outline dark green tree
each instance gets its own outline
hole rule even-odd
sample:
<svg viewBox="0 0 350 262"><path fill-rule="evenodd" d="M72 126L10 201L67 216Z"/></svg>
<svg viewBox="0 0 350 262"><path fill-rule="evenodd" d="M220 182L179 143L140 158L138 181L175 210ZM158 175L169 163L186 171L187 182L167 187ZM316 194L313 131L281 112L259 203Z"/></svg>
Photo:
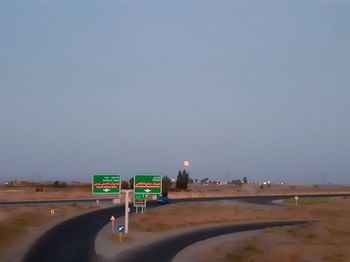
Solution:
<svg viewBox="0 0 350 262"><path fill-rule="evenodd" d="M185 188L183 189L187 189L189 181L189 175L184 168L183 172L184 180Z"/></svg>
<svg viewBox="0 0 350 262"><path fill-rule="evenodd" d="M200 182L200 183L205 184L207 184L211 181L207 178L203 178L205 179L201 179Z"/></svg>
<svg viewBox="0 0 350 262"><path fill-rule="evenodd" d="M162 179L162 193L168 193L170 186L171 188L172 183L169 177L165 176Z"/></svg>
<svg viewBox="0 0 350 262"><path fill-rule="evenodd" d="M134 185L134 177L132 177L131 179L130 177L129 184L129 188L132 189L133 189Z"/></svg>
<svg viewBox="0 0 350 262"><path fill-rule="evenodd" d="M121 189L128 189L129 187L129 183L127 181L123 180L121 184Z"/></svg>
<svg viewBox="0 0 350 262"><path fill-rule="evenodd" d="M67 187L67 186L66 182L62 181L64 182L61 182L57 180L56 180L53 185L53 187L63 188Z"/></svg>
<svg viewBox="0 0 350 262"><path fill-rule="evenodd" d="M179 170L176 181L176 187L177 189L181 189L182 187L183 182L183 178L181 170Z"/></svg>
<svg viewBox="0 0 350 262"><path fill-rule="evenodd" d="M181 171L181 169L178 173L178 174L176 182L176 188L183 190L186 190L188 186L189 179L189 175L186 171L186 170Z"/></svg>
<svg viewBox="0 0 350 262"><path fill-rule="evenodd" d="M231 183L237 186L241 186L242 184L241 180L237 179L233 180L232 179Z"/></svg>

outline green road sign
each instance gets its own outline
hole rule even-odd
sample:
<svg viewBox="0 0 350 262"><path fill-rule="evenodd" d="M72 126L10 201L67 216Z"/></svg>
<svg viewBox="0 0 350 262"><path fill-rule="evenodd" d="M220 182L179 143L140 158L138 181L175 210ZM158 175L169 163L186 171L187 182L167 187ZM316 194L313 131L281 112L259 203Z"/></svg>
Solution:
<svg viewBox="0 0 350 262"><path fill-rule="evenodd" d="M146 199L134 199L134 207L146 207Z"/></svg>
<svg viewBox="0 0 350 262"><path fill-rule="evenodd" d="M93 176L92 183L92 193L95 194L119 194L121 190L121 179L119 174L97 174Z"/></svg>
<svg viewBox="0 0 350 262"><path fill-rule="evenodd" d="M146 205L146 201L147 195L143 193L138 193L134 194L134 207L145 207Z"/></svg>
<svg viewBox="0 0 350 262"><path fill-rule="evenodd" d="M162 192L162 179L161 175L155 174L139 174L134 176L134 188L135 196L137 193L156 194L161 194Z"/></svg>
<svg viewBox="0 0 350 262"><path fill-rule="evenodd" d="M136 193L138 194L134 194L134 199L138 199L136 200L142 199L146 199L147 198L147 194L143 193Z"/></svg>

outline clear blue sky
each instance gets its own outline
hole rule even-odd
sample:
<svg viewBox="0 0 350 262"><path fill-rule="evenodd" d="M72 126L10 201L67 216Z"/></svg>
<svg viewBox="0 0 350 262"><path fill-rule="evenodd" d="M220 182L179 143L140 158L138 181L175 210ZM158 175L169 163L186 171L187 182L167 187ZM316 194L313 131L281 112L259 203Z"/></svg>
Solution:
<svg viewBox="0 0 350 262"><path fill-rule="evenodd" d="M190 175L194 178L233 179L245 176L251 179L307 183L350 183L350 1L334 0L247 0L191 1L185 0L157 1L21 0L3 0L0 4L0 180L18 178L49 180L59 179L88 181L94 172L120 172L125 179L139 172L155 172L174 177L185 159L191 160Z"/></svg>

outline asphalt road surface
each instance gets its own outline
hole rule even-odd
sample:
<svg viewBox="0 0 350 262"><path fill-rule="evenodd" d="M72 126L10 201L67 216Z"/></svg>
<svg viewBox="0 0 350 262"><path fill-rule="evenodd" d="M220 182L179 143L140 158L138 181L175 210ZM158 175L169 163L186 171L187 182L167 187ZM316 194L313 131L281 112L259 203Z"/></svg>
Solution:
<svg viewBox="0 0 350 262"><path fill-rule="evenodd" d="M156 261L167 262L172 260L181 250L190 245L200 241L221 235L233 233L267 228L268 227L285 226L301 224L307 223L309 221L302 221L278 221L264 222L241 224L237 224L221 226L216 226L204 229L187 232L183 234L168 238L164 240L142 247L129 250L122 252L115 258L106 260L99 260L102 262L113 262L117 261L119 262L142 261Z"/></svg>
<svg viewBox="0 0 350 262"><path fill-rule="evenodd" d="M115 207L103 209L78 216L65 221L55 226L41 236L33 245L29 251L25 256L23 260L25 262L85 262L96 261L97 257L95 252L94 245L95 239L99 231L109 222L109 218L113 215L119 217L124 215L124 206L115 206ZM227 197L211 198L183 199L173 200L174 203L179 202L209 201L226 200L237 200L246 201L251 203L270 204L274 200L286 198L290 198L292 196L260 196L258 197ZM205 239L213 236L217 236L230 230L233 232L243 231L245 228L237 228L233 225L229 228L221 229L220 234L209 231L205 231L195 236L194 239ZM146 207L151 208L161 206L151 200ZM176 250L180 250L180 244L171 244L176 247ZM315 197L325 197L325 195L312 195ZM248 228L256 229L252 225ZM139 250L140 254L145 250ZM330 196L340 196L338 195L327 195ZM171 240L178 242L178 239ZM158 258L156 261L163 261ZM181 249L186 246L181 245ZM127 253L123 255L129 256Z"/></svg>
<svg viewBox="0 0 350 262"><path fill-rule="evenodd" d="M83 203L90 204L95 204L97 199L93 198L88 198L90 199L73 199L53 200L44 200L24 201L12 201L0 202L0 206L4 206L25 205L46 205L65 204L69 204L80 203L85 204ZM114 199L112 198L103 198L98 200L101 202L99 203L110 202Z"/></svg>

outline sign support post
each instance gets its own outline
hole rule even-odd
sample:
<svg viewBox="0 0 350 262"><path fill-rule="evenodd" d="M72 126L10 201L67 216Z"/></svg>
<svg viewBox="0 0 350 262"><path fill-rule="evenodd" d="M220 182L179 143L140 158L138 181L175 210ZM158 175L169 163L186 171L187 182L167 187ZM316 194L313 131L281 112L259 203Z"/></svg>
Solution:
<svg viewBox="0 0 350 262"><path fill-rule="evenodd" d="M114 229L114 225L115 217L113 216L112 215L110 219L112 226L112 232L113 234L115 230Z"/></svg>
<svg viewBox="0 0 350 262"><path fill-rule="evenodd" d="M299 197L297 196L294 197L295 201L295 205L298 206L298 203Z"/></svg>
<svg viewBox="0 0 350 262"><path fill-rule="evenodd" d="M128 230L129 216L128 218L129 210L129 190L125 190L125 234L128 234Z"/></svg>

